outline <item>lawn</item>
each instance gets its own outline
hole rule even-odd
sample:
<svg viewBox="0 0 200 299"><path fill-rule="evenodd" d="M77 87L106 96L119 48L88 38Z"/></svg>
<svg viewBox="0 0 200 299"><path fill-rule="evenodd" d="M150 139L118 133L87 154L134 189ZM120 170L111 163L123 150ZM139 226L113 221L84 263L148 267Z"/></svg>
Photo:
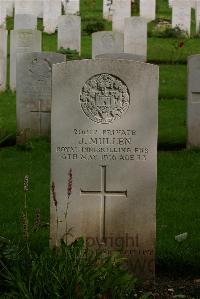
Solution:
<svg viewBox="0 0 200 299"><path fill-rule="evenodd" d="M154 62L160 66L159 102L158 169L157 212L157 263L166 267L169 266L169 271L179 265L181 270L184 266L191 267L195 271L199 270L200 260L200 239L199 230L200 224L199 205L200 187L199 183L200 177L200 150L185 150L186 137L187 68L186 64L188 55L200 53L199 38L184 39L183 47L179 47L180 40L171 37L165 38L157 37L150 34L148 41L148 62ZM40 207L42 220L45 228L34 237L35 242L41 249L48 246L49 222L50 146L47 140L33 140L23 147L15 146L16 119L15 110L15 95L8 90L0 95L0 180L1 184L0 191L0 235L17 240L21 237L20 212L24 204L23 180L25 175L29 174L30 186L28 203L30 219L30 223L34 222L35 209ZM102 11L102 1L81 0L82 31L82 58L91 58L91 36L86 33L85 29L88 23L93 22L97 19L101 21ZM43 33L43 51L57 51L57 33L50 35ZM157 0L157 18L171 19L171 10L167 7L168 0ZM177 243L174 238L177 234L188 232L188 237L183 243ZM13 29L13 19L8 17L8 28ZM111 29L111 23L105 21L105 29ZM38 28L42 29L41 19L38 23ZM150 28L154 28L155 24L151 23ZM193 14L193 28L194 26L194 12Z"/></svg>

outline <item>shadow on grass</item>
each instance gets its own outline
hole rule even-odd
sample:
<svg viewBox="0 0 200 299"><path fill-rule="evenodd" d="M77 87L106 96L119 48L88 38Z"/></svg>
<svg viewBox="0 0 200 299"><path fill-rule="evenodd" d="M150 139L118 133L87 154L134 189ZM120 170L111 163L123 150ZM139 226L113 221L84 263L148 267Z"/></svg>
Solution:
<svg viewBox="0 0 200 299"><path fill-rule="evenodd" d="M161 259L158 258L156 262L156 276L164 276L168 277L172 280L187 278L188 279L194 279L195 276L199 277L200 269L200 265L199 263L193 264L195 263L190 263L182 260L177 259L177 257L173 257L169 258Z"/></svg>
<svg viewBox="0 0 200 299"><path fill-rule="evenodd" d="M185 142L183 143L158 143L158 151L176 151L185 150L186 148L186 144Z"/></svg>

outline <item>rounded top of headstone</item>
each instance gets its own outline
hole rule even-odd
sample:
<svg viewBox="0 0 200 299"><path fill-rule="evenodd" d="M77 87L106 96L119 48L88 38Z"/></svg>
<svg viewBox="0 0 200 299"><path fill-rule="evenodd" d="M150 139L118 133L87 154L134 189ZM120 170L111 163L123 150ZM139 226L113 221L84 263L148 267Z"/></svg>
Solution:
<svg viewBox="0 0 200 299"><path fill-rule="evenodd" d="M106 35L117 36L115 35L119 36L123 36L123 33L115 31L96 31L98 32L94 32L93 31L92 36L100 36L98 35L102 36Z"/></svg>
<svg viewBox="0 0 200 299"><path fill-rule="evenodd" d="M131 54L129 53L104 53L106 54L101 54L96 56L95 59L114 59L112 60L119 59L132 60L145 62L145 58L143 56Z"/></svg>

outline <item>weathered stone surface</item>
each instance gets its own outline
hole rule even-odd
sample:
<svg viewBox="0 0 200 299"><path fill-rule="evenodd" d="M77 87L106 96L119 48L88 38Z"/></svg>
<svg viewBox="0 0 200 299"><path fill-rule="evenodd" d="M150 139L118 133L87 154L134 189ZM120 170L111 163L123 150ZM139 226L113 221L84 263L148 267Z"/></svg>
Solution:
<svg viewBox="0 0 200 299"><path fill-rule="evenodd" d="M6 82L7 60L7 31L3 29L0 29L0 91L4 91L6 88Z"/></svg>
<svg viewBox="0 0 200 299"><path fill-rule="evenodd" d="M112 4L113 0L103 0L103 18L108 20L112 20Z"/></svg>
<svg viewBox="0 0 200 299"><path fill-rule="evenodd" d="M21 143L25 142L27 138L34 136L50 136L51 104L51 100L52 96L51 92L52 70L52 64L64 62L66 61L65 55L56 53L44 52L34 52L32 53L19 54L17 58L17 69L16 92L17 129L17 142Z"/></svg>
<svg viewBox="0 0 200 299"><path fill-rule="evenodd" d="M188 59L188 93L187 114L187 128L188 132L187 137L187 145L189 148L192 147L200 147L200 55L193 55L195 56L190 56Z"/></svg>
<svg viewBox="0 0 200 299"><path fill-rule="evenodd" d="M12 18L13 14L14 2L13 0L7 0L6 2L7 16L11 16Z"/></svg>
<svg viewBox="0 0 200 299"><path fill-rule="evenodd" d="M123 34L119 32L105 31L99 31L101 32L96 32L92 34L92 58L94 58L98 55L106 53L122 53L124 50L124 38Z"/></svg>
<svg viewBox="0 0 200 299"><path fill-rule="evenodd" d="M80 11L80 0L65 0L63 1L65 13L66 15L70 14L74 15L78 15Z"/></svg>
<svg viewBox="0 0 200 299"><path fill-rule="evenodd" d="M176 27L177 26L181 29L185 31L190 35L191 19L191 4L189 0L173 0L172 5L172 27Z"/></svg>
<svg viewBox="0 0 200 299"><path fill-rule="evenodd" d="M66 16L62 16L59 18L58 25L58 49L62 47L66 49L68 48L74 50L75 50L80 53L81 51L81 18L78 16L72 15L68 15Z"/></svg>
<svg viewBox="0 0 200 299"><path fill-rule="evenodd" d="M7 10L7 6L6 1L1 0L0 3L0 28L6 29L6 22Z"/></svg>
<svg viewBox="0 0 200 299"><path fill-rule="evenodd" d="M32 52L37 51L41 51L41 33L40 31L32 30L12 30L10 34L11 34L10 43L10 89L14 91L16 87L16 62L17 54L20 53Z"/></svg>
<svg viewBox="0 0 200 299"><path fill-rule="evenodd" d="M172 4L173 0L168 0L168 3L169 7L172 7Z"/></svg>
<svg viewBox="0 0 200 299"><path fill-rule="evenodd" d="M43 20L44 32L51 34L54 33L58 25L58 20L61 15L61 8L62 8L61 4L61 0L43 0Z"/></svg>
<svg viewBox="0 0 200 299"><path fill-rule="evenodd" d="M140 16L147 19L149 21L151 21L155 19L156 17L156 0L140 0Z"/></svg>
<svg viewBox="0 0 200 299"><path fill-rule="evenodd" d="M196 33L199 33L200 31L200 0L196 0L196 8L195 12L196 22Z"/></svg>
<svg viewBox="0 0 200 299"><path fill-rule="evenodd" d="M146 19L139 17L133 17L125 19L124 40L124 52L136 55L141 56L141 60L146 61L147 57L147 23Z"/></svg>
<svg viewBox="0 0 200 299"><path fill-rule="evenodd" d="M113 8L112 25L112 30L115 31L119 32L124 33L124 22L125 18L127 18L131 16L131 0L113 0Z"/></svg>
<svg viewBox="0 0 200 299"><path fill-rule="evenodd" d="M191 8L195 9L196 7L196 1L198 0L190 0Z"/></svg>
<svg viewBox="0 0 200 299"><path fill-rule="evenodd" d="M142 56L141 55L137 55L126 53L114 53L112 54L104 54L98 55L94 58L97 59L113 59L111 60L122 59L129 60L142 61L144 60Z"/></svg>
<svg viewBox="0 0 200 299"><path fill-rule="evenodd" d="M41 2L42 1L34 0L15 0L15 14L29 14L33 15L38 16L38 7Z"/></svg>
<svg viewBox="0 0 200 299"><path fill-rule="evenodd" d="M37 16L28 14L15 14L14 21L14 29L16 30L27 29L36 30L37 28Z"/></svg>
<svg viewBox="0 0 200 299"><path fill-rule="evenodd" d="M52 95L51 174L51 178L53 190L51 200L51 246L59 245L59 240L63 238L70 242L79 237L83 236L88 247L95 250L102 249L109 253L114 250L122 250L124 255L128 257L129 264L136 275L150 279L154 277L155 232L156 212L155 206L156 198L156 170L157 148L157 109L158 87L158 67L153 65L129 60L82 60L53 65ZM70 234L65 233L70 230Z"/></svg>

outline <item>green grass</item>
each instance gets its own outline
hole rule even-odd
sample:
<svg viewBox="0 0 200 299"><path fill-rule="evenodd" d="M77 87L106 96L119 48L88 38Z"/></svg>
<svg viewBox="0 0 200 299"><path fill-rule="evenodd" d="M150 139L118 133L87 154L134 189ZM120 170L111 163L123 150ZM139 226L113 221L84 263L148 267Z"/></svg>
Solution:
<svg viewBox="0 0 200 299"><path fill-rule="evenodd" d="M199 40L198 38L192 39L187 39L184 41L184 45L183 49L178 47L179 42L180 41L174 38L162 38L150 37L152 38L148 38L148 61L152 62L163 63L168 64L183 63L185 64L187 61L187 57L191 55L198 54L200 54Z"/></svg>
<svg viewBox="0 0 200 299"><path fill-rule="evenodd" d="M159 136L158 140L159 148L166 149L181 148L186 146L186 101L175 99L171 100L160 100L159 103Z"/></svg>
<svg viewBox="0 0 200 299"><path fill-rule="evenodd" d="M49 223L49 188L50 176L50 145L45 141L35 141L30 143L30 150L25 150L22 148L16 146L0 149L0 159L1 163L0 178L1 182L0 195L0 234L11 239L18 240L22 234L20 222L20 212L24 205L23 181L25 175L29 175L29 190L30 188L28 203L30 223L34 223L34 211L36 208L40 208L42 217L41 218L43 223ZM45 238L40 240L43 245L48 243L48 230L44 230L39 234Z"/></svg>
<svg viewBox="0 0 200 299"><path fill-rule="evenodd" d="M172 9L170 8L169 8L168 4L168 0L157 0L156 3L157 7L156 5L156 14L157 18L166 19L170 20L171 18Z"/></svg>
<svg viewBox="0 0 200 299"><path fill-rule="evenodd" d="M176 152L163 152L159 153L158 166L158 179L157 202L157 256L163 263L167 264L170 259L173 264L189 264L199 268L200 262L200 253L199 249L200 239L199 229L200 225L199 208L199 202L200 186L197 182L199 181L200 155L200 151L195 152L189 151L180 151ZM184 232L188 232L188 239L180 243L174 240L175 236Z"/></svg>
<svg viewBox="0 0 200 299"><path fill-rule="evenodd" d="M7 135L14 134L15 134L16 130L16 106L15 95L9 91L5 91L7 92L0 94L0 140Z"/></svg>
<svg viewBox="0 0 200 299"><path fill-rule="evenodd" d="M103 0L81 0L80 3L80 13L81 17L85 19L98 18L102 18L103 15L102 14Z"/></svg>
<svg viewBox="0 0 200 299"><path fill-rule="evenodd" d="M43 33L42 36L42 49L43 51L52 52L56 52L57 50L57 33L52 34L50 35L46 33Z"/></svg>
<svg viewBox="0 0 200 299"><path fill-rule="evenodd" d="M187 97L187 67L184 65L160 65L159 69L160 71L160 75L159 94L159 98L171 99L173 98L182 99L186 99Z"/></svg>

